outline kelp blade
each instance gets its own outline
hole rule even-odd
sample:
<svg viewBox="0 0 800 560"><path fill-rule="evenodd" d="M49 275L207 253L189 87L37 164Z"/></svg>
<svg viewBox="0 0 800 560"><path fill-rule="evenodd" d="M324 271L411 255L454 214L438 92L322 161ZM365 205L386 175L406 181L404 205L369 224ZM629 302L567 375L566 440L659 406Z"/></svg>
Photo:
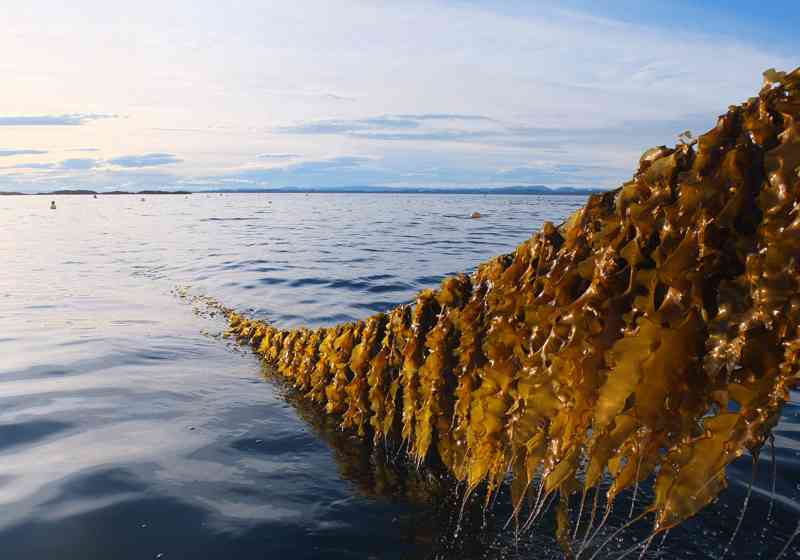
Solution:
<svg viewBox="0 0 800 560"><path fill-rule="evenodd" d="M570 496L610 483L606 496L609 506L620 493L650 479L654 485L654 499L643 508L655 516L655 531L664 531L700 511L725 487L725 467L746 452L757 454L774 427L791 388L799 383L800 352L800 69L787 73L768 71L760 95L728 110L698 141L645 151L634 177L615 191L594 196L560 228L549 223L510 254L483 263L474 274L445 279L440 289L422 291L414 303L365 320L316 330L283 330L229 311L230 328L291 383L361 436L396 440L418 464L435 455L471 490L484 483L490 495L511 475L515 507L528 495L535 507L558 493L558 539L568 547Z"/></svg>

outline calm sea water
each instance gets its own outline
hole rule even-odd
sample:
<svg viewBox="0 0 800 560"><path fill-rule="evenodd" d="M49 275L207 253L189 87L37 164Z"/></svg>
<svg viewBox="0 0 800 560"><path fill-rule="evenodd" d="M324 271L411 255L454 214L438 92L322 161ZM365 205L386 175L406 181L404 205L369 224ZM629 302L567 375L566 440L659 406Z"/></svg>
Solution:
<svg viewBox="0 0 800 560"><path fill-rule="evenodd" d="M467 512L458 531L454 492L433 473L410 469L381 450L368 450L278 383L265 377L255 357L217 337L225 324L171 293L179 285L285 326L324 325L365 316L410 300L420 288L435 286L446 274L469 270L491 256L511 250L547 220L559 222L584 203L583 196L257 195L125 196L0 197L0 559L276 558L281 553L301 558L559 558L561 553L552 540L552 520L519 539L506 529L502 499L490 512ZM740 532L727 557L774 558L800 517L800 407L796 393L776 431L776 494L769 517L772 467L768 450L760 457L758 478ZM706 558L720 555L735 526L751 474L748 460L731 467L731 488L715 506L671 533L649 556ZM615 557L647 533L646 528L611 543L607 557ZM800 542L785 557L800 557ZM484 214L482 220L467 219L474 210ZM47 208L52 197L59 209Z"/></svg>

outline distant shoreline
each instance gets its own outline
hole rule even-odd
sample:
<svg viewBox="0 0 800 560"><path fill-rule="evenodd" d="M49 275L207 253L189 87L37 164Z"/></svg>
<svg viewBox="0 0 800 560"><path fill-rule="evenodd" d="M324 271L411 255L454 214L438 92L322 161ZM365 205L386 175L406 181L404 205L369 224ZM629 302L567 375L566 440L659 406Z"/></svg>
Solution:
<svg viewBox="0 0 800 560"><path fill-rule="evenodd" d="M186 191L157 191L153 190L139 191L109 191L103 192L99 191L79 190L60 190L56 191L34 193L12 192L0 192L0 196L47 196L68 195L73 196L82 195L86 196L103 195L152 195L161 194L178 195L182 194L184 195L197 194L196 192Z"/></svg>
<svg viewBox="0 0 800 560"><path fill-rule="evenodd" d="M605 189L568 187L560 188L552 188L544 186L517 186L513 187L475 188L443 188L359 187L321 188L292 188L252 189L188 191L151 190L133 191L99 191L79 189L69 189L35 193L11 192L0 192L0 196L24 196L89 195L93 196L124 195L191 195L214 194L422 194L483 195L587 195L605 192Z"/></svg>

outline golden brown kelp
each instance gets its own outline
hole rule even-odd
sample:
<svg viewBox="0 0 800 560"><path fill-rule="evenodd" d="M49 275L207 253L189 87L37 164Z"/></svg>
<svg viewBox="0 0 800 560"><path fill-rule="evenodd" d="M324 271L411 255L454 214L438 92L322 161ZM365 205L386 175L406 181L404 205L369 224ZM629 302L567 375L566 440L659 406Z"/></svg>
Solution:
<svg viewBox="0 0 800 560"><path fill-rule="evenodd" d="M713 129L692 142L646 151L633 178L618 190L595 196L560 228L548 223L514 252L483 263L473 275L446 279L439 290L422 291L414 304L363 321L314 331L281 329L229 312L232 333L252 342L258 353L306 394L340 417L342 427L401 442L418 464L433 452L470 491L483 482L490 496L510 474L516 513L528 497L527 526L553 501L557 501L558 540L567 548L577 535L588 492L595 496L582 541L596 534L620 493L648 480L654 484L654 498L641 512L654 518L654 532L662 532L683 521L711 502L726 485L725 467L746 452L757 456L800 374L800 71L788 74L769 71L759 96L728 110ZM609 484L601 512L597 512L600 484ZM578 515L570 515L570 498L578 495Z"/></svg>

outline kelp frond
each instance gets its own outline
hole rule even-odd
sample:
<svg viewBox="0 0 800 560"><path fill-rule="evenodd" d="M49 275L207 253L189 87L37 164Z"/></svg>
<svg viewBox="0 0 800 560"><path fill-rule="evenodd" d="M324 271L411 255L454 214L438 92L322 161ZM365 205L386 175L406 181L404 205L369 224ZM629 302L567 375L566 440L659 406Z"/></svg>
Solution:
<svg viewBox="0 0 800 560"><path fill-rule="evenodd" d="M616 191L595 195L560 228L549 223L512 253L485 262L474 274L447 278L438 290L421 291L415 302L361 321L314 330L284 330L228 311L231 333L250 344L277 371L357 434L400 442L418 464L435 452L456 478L465 481L469 491L484 483L490 496L510 474L516 513L527 496L534 505L527 519L533 520L547 502L558 501L558 539L568 548L572 531L568 512L570 496L594 491L596 508L601 483L606 486L606 517L617 495L648 480L654 484L654 498L641 512L655 518L655 533L669 529L707 506L726 486L726 466L747 451L756 455L770 435L791 387L799 383L800 360L800 69L787 74L768 70L761 94L721 115L715 128L692 141L646 151L633 178Z"/></svg>

